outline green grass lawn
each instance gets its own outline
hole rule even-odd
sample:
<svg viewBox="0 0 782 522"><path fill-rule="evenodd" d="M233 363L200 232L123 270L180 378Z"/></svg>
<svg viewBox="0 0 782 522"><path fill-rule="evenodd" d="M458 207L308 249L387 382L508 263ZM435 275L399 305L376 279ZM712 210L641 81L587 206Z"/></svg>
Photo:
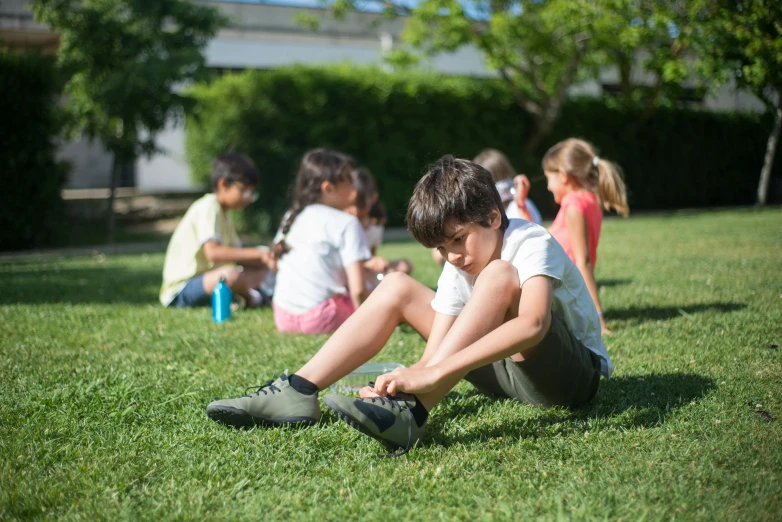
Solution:
<svg viewBox="0 0 782 522"><path fill-rule="evenodd" d="M462 382L432 414L422 444L403 458L383 459L381 445L346 426L326 410L320 425L307 429L230 430L208 420L203 409L214 397L232 397L286 369L297 370L325 339L277 334L270 310L238 312L228 324L213 325L209 310L165 310L157 303L162 254L16 260L0 263L0 428L0 519L381 520L605 519L626 520L780 520L782 459L782 348L769 348L782 342L782 209L739 210L606 220L604 224L597 274L612 336L605 339L617 370L589 406L576 410L543 410L479 395ZM406 256L416 262L416 277L433 287L439 273L426 250L414 243L394 243L381 249L387 257ZM411 364L425 344L408 328L400 328L377 359Z"/></svg>

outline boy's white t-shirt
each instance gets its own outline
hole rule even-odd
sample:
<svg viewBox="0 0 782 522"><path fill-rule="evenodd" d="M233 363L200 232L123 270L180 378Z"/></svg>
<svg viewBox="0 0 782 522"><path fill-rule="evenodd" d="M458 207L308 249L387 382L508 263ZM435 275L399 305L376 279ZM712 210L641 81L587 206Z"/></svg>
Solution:
<svg viewBox="0 0 782 522"><path fill-rule="evenodd" d="M509 262L516 267L521 285L533 276L542 275L551 278L553 283L552 312L559 313L570 332L590 350L601 358L601 374L607 378L611 376L613 366L602 339L599 316L580 272L558 243L543 227L521 219L512 219L505 233L501 253L501 259ZM447 262L439 278L437 291L431 306L437 312L453 316L460 314L471 295L476 278L461 271Z"/></svg>
<svg viewBox="0 0 782 522"><path fill-rule="evenodd" d="M527 197L525 204L533 222L537 224L542 224L542 217L539 211L532 201ZM506 209L506 216L510 219L523 219L519 208L514 199L508 205Z"/></svg>
<svg viewBox="0 0 782 522"><path fill-rule="evenodd" d="M303 313L336 295L347 293L347 279L344 267L358 261L365 261L371 257L364 232L357 218L339 210L320 204L307 205L295 219L285 239L290 251L279 260L273 299L274 304L291 313L298 314ZM274 243L279 241L282 233L278 232Z"/></svg>

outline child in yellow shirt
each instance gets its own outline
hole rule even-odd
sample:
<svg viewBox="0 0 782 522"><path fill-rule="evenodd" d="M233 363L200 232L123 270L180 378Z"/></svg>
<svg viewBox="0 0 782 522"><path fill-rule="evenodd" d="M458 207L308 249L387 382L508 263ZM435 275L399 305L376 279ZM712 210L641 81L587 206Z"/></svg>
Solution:
<svg viewBox="0 0 782 522"><path fill-rule="evenodd" d="M245 155L231 153L218 156L214 161L211 177L213 192L205 195L192 204L176 228L167 248L163 273L163 282L159 297L164 306L183 307L208 305L215 287L222 278L235 294L244 298L248 306L260 306L263 301L261 293L257 290L274 261L270 251L256 248L243 248L227 210L242 210L257 199L256 187L259 183L259 173L253 161Z"/></svg>

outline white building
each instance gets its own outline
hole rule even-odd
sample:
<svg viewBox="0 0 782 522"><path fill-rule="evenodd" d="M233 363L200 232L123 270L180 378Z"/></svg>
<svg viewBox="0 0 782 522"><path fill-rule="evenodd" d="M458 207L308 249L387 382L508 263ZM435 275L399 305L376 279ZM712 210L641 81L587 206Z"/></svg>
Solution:
<svg viewBox="0 0 782 522"><path fill-rule="evenodd" d="M404 20L388 20L373 13L350 13L344 20L333 20L324 9L283 5L205 0L197 0L201 3L216 5L232 20L231 26L223 30L209 44L205 53L208 66L223 69L265 69L298 63L311 65L338 62L350 62L362 65L383 65L383 54L396 45ZM139 159L134 168L126 174L124 184L134 186L141 193L186 192L200 189L192 184L184 153L184 129L172 127L159 135L158 144L164 152L147 159ZM0 43L16 47L34 47L55 53L59 38L45 26L35 22L28 8L30 0L1 0L0 5ZM71 173L66 188L94 188L107 186L111 159L101 145L78 141L62 145L59 156L71 163ZM464 47L455 53L439 55L425 65L433 70L448 75L493 76L493 72L487 68L480 53L472 47ZM712 110L762 110L762 104L752 96L726 85L717 95L706 99L699 105ZM616 71L605 70L598 82L590 82L573 87L571 93L600 95L603 89L618 83ZM320 19L319 28L314 32L304 27L296 20L302 13Z"/></svg>

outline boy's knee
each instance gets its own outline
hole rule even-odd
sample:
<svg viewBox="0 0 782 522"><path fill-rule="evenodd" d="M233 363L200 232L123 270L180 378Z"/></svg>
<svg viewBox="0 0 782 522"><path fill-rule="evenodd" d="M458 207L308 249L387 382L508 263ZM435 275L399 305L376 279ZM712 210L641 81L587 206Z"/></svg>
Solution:
<svg viewBox="0 0 782 522"><path fill-rule="evenodd" d="M391 272L386 274L380 284L375 291L387 296L400 296L406 294L411 284L414 280L406 273L396 271L398 272Z"/></svg>
<svg viewBox="0 0 782 522"><path fill-rule="evenodd" d="M241 273L238 267L226 267L221 270L221 277L224 278L225 282L229 287L233 287L239 280Z"/></svg>
<svg viewBox="0 0 782 522"><path fill-rule="evenodd" d="M474 286L485 285L499 286L509 288L514 288L514 286L519 286L519 279L518 272L515 266L508 262L503 260L494 260L485 267L476 281Z"/></svg>

